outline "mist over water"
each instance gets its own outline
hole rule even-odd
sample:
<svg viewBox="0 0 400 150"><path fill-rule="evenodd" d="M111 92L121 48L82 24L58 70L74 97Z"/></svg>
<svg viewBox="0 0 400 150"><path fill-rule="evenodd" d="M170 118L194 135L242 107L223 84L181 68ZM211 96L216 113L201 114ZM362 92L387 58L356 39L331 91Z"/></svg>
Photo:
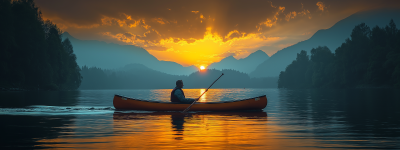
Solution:
<svg viewBox="0 0 400 150"><path fill-rule="evenodd" d="M160 101L168 101L171 89L115 90L96 90L37 92L0 92L0 117L2 121L0 128L4 129L0 137L1 149L17 148L37 149L35 148L100 149L133 148L154 149L288 149L399 149L400 133L400 113L399 90L385 89L312 90L260 89L249 89L211 89L199 100L204 101L224 101L235 100L264 95L268 97L268 105L262 112L191 112L185 115L178 112L125 111L115 110L112 103L113 95L117 94L140 99ZM205 89L184 89L186 97L198 97Z"/></svg>

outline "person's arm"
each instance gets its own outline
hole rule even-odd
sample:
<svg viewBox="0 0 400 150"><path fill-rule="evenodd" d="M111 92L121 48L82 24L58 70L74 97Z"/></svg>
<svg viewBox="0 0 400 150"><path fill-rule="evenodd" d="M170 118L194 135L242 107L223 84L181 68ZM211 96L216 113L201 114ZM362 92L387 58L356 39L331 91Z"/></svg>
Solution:
<svg viewBox="0 0 400 150"><path fill-rule="evenodd" d="M174 96L178 96L177 97L181 102L186 103L190 103L194 101L194 99L189 98L185 98L185 97L182 92L181 90L175 90L174 94L176 95Z"/></svg>

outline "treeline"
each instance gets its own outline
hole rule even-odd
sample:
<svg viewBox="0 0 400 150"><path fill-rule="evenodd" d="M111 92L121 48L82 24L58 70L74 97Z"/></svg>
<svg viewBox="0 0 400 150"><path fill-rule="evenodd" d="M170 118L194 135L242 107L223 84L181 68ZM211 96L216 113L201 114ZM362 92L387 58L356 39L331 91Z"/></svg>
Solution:
<svg viewBox="0 0 400 150"><path fill-rule="evenodd" d="M61 31L55 24L48 20L44 21L38 8L32 0L0 0L0 6L0 87L7 88L19 88L31 90L64 90L77 89L81 82L80 69L76 62L76 57L73 51L73 47L68 39L61 41Z"/></svg>
<svg viewBox="0 0 400 150"><path fill-rule="evenodd" d="M104 70L100 68L83 66L81 69L81 74L83 78L82 83L79 89L139 89L162 88L171 88L171 83L174 84L176 80L181 79L185 76L171 75L153 70L147 68L139 64L135 64L134 66L130 66L117 70Z"/></svg>
<svg viewBox="0 0 400 150"><path fill-rule="evenodd" d="M266 78L250 78L247 74L232 70L206 70L199 72L195 72L188 76L171 75L153 70L139 64L132 64L128 67L126 67L119 70L104 70L100 68L83 66L81 72L83 79L80 89L155 89L153 88L171 89L175 87L175 82L178 80L183 80L184 84L184 88L207 88L223 73L225 74L214 84L212 88L276 88L278 77Z"/></svg>
<svg viewBox="0 0 400 150"><path fill-rule="evenodd" d="M346 41L332 53L327 47L319 47L311 49L311 59L304 50L297 54L297 58L291 64L286 67L286 70L280 73L278 83L278 88L343 88L366 87L393 87L400 88L400 32L392 19L386 27L381 28L377 26L371 29L363 23L355 27L351 34L350 39L346 39Z"/></svg>

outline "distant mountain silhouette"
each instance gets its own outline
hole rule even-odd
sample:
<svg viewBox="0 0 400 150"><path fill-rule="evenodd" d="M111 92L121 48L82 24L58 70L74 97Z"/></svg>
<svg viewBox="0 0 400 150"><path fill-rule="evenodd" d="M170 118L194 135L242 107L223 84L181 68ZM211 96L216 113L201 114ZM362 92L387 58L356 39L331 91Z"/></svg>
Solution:
<svg viewBox="0 0 400 150"><path fill-rule="evenodd" d="M373 10L371 11L359 12L352 15L338 22L330 28L317 31L310 39L303 41L289 47L283 49L279 51L273 55L267 60L260 64L254 71L250 73L250 77L277 77L281 71L284 71L286 67L294 60L295 60L298 52L299 54L301 50L305 50L309 55L311 49L320 46L327 46L330 50L334 52L345 40L345 39L349 38L353 28L361 23L365 23L367 25L371 28L378 26L382 27L387 25L392 18L398 26L400 23L400 10Z"/></svg>
<svg viewBox="0 0 400 150"><path fill-rule="evenodd" d="M278 77L254 78L250 78L248 74L233 70L222 70L208 69L195 72L187 76L185 75L177 76L179 75L172 75L150 69L141 64L130 64L117 70L104 70L100 68L83 66L81 72L83 78L82 83L79 89L156 89L154 88L170 89L174 88L176 80L183 80L186 88L207 88L223 73L225 74L214 84L212 88L276 88L277 86Z"/></svg>
<svg viewBox="0 0 400 150"><path fill-rule="evenodd" d="M227 57L223 59L219 62L213 63L206 68L213 69L221 70L226 69L231 69L246 73L248 74L255 70L257 66L268 59L269 59L269 57L266 53L261 50L259 50L249 55L248 57L241 59L238 60L232 56Z"/></svg>
<svg viewBox="0 0 400 150"><path fill-rule="evenodd" d="M69 38L73 46L75 53L77 57L77 62L80 67L85 65L90 67L94 66L105 69L115 69L120 68L128 64L138 63L146 66L151 69L169 74L176 75L188 75L199 70L194 66L184 67L178 63L167 61L160 61L155 57L147 52L145 49L131 45L121 45L94 40L80 40L73 37L67 32L63 32L63 39Z"/></svg>
<svg viewBox="0 0 400 150"><path fill-rule="evenodd" d="M137 72L139 73L145 71L152 71L162 73L158 71L156 71L154 70L149 68L142 64L134 63L135 64L131 64L125 65L122 69L121 67L120 71L128 71Z"/></svg>

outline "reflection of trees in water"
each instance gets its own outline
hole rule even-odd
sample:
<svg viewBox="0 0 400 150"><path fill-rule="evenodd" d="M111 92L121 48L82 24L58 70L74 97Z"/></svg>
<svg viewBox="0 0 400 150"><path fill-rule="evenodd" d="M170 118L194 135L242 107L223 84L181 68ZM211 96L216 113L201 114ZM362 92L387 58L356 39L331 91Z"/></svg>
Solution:
<svg viewBox="0 0 400 150"><path fill-rule="evenodd" d="M399 90L389 89L317 89L313 90L282 90L280 97L283 106L282 111L288 111L289 115L298 116L289 118L294 119L300 126L313 126L307 131L317 135L315 137L327 140L342 138L341 140L367 140L363 142L358 141L346 142L340 144L352 144L370 146L377 146L381 148L392 148L397 146L393 140L400 138L400 131L396 130L400 124L400 109L400 95ZM371 140L385 140L388 142L379 142L371 144Z"/></svg>
<svg viewBox="0 0 400 150"><path fill-rule="evenodd" d="M376 137L400 137L400 130L392 130L400 126L400 109L400 100L399 102L400 97L398 91L389 89L358 89L356 90L349 90L343 91L341 97L338 97L339 106L343 111L346 116L342 120L349 123L349 129L357 134L354 136L361 135L366 135Z"/></svg>
<svg viewBox="0 0 400 150"><path fill-rule="evenodd" d="M3 120L0 126L2 130L0 138L0 149L13 149L17 148L26 149L34 149L46 148L39 145L42 144L47 144L45 143L38 143L39 140L44 139L54 139L58 137L62 134L73 132L71 128L63 128L73 123L72 119L76 118L72 116L58 116L54 117L44 116L35 116L6 115L0 116L1 120Z"/></svg>
<svg viewBox="0 0 400 150"><path fill-rule="evenodd" d="M2 108L9 107L7 108L14 107L25 107L33 105L37 105L58 106L73 106L77 104L79 95L80 95L80 91L27 91L25 92L2 92L0 93L0 97L5 100L0 101L0 107L4 107Z"/></svg>
<svg viewBox="0 0 400 150"><path fill-rule="evenodd" d="M0 141L0 149L6 149L19 147L28 149L41 148L41 147L36 145L44 144L36 142L42 139L51 139L56 138L65 133L72 132L71 129L65 127L73 123L74 116L54 116L8 115L0 115L1 122L0 125L1 132ZM2 100L0 103L0 107L15 107L23 109L28 106L35 105L58 106L73 106L77 104L77 99L80 95L80 91L30 91L26 92L4 92L0 93Z"/></svg>

